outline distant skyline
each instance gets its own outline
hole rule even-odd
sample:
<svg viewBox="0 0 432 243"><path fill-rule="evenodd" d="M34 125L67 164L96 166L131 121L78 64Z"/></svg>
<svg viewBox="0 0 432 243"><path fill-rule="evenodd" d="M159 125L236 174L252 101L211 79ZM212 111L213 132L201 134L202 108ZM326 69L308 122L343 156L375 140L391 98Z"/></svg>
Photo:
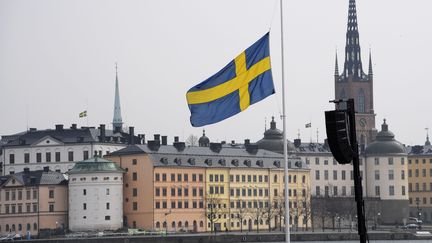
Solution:
<svg viewBox="0 0 432 243"><path fill-rule="evenodd" d="M269 30L273 78L276 86L276 94L250 107L246 111L219 123L204 127L211 141L234 140L240 142L248 138L254 142L262 138L266 119L268 128L272 116L276 117L278 128L282 129L280 115L282 111L279 0L161 1L101 1L1 0L0 5L0 97L1 118L0 136L24 131L28 126L43 129L54 128L55 124L87 126L87 119L78 117L80 112L87 110L89 126L111 125L114 109L115 63L118 63L122 118L126 126L135 126L135 133L144 133L149 140L156 134L168 135L170 144L175 136L180 136L183 141L191 134L201 136L203 128L193 128L189 122L189 112L185 98L186 90L215 73ZM357 0L358 19L363 67L367 71L369 49L371 49L374 73L374 100L377 130L381 129L382 120L386 117L389 128L400 142L408 145L423 144L426 138L426 127L432 128L432 114L429 110L429 98L432 86L429 72L432 62L428 55L432 52L432 31L430 27L429 11L432 7L432 2L427 0L406 1L400 0ZM314 1L284 1L285 58L287 106L287 137L291 140L297 138L298 130L303 141L316 141L318 128L320 143L325 137L324 111L334 108L328 101L334 98L334 58L337 49L340 71L343 67L348 0ZM304 128L310 121L312 128Z"/></svg>

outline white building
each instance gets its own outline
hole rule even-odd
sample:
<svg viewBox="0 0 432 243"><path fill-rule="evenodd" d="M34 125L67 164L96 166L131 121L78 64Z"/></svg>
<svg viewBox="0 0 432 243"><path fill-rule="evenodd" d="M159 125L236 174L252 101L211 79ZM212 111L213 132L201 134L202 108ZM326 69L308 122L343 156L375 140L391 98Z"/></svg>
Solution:
<svg viewBox="0 0 432 243"><path fill-rule="evenodd" d="M74 167L68 172L69 176L69 229L73 231L104 230L115 230L123 227L123 174L125 171L114 162L96 157L91 159L76 163Z"/></svg>
<svg viewBox="0 0 432 243"><path fill-rule="evenodd" d="M105 130L105 125L100 125L100 128L86 127L78 128L74 123L70 128L66 129L61 125L56 125L55 129L39 130L32 128L28 131L9 136L2 136L2 158L3 162L2 171L3 175L24 171L24 167L33 170L40 170L44 167L48 166L50 170L60 172L65 172L71 169L77 161L85 160L92 157L95 152L100 156L110 153L125 147L130 140L130 133L133 137L133 127L129 134L120 131L116 132L109 130ZM141 135L140 138L134 137L135 142L140 143Z"/></svg>

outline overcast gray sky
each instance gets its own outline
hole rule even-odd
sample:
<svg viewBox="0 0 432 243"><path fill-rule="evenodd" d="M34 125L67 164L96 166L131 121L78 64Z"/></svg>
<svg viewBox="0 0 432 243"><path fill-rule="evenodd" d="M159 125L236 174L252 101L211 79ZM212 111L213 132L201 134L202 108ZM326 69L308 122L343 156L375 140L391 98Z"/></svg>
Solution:
<svg viewBox="0 0 432 243"><path fill-rule="evenodd" d="M115 62L118 62L122 113L124 124L136 127L136 131L152 137L155 132L171 137L177 135L185 139L190 134L201 135L202 128L191 128L185 94L189 88L214 74L271 28L271 51L273 76L277 93L228 120L204 127L212 141L249 139L256 141L262 137L265 117L276 116L280 128L281 96L280 31L279 0L228 0L208 1L198 0L88 1L80 0L68 1L46 0L31 1L15 0L0 0L0 97L1 119L0 134L9 134L25 130L27 126L42 129L50 128L59 123L69 126L73 122L85 127L87 120L78 118L79 111L88 110L89 125L112 122L114 97ZM387 118L390 128L401 142L407 144L424 144L426 127L432 127L432 112L430 112L432 35L430 12L432 5L431 0L357 0L357 7L363 66L367 71L368 48L372 48L374 71L374 87L376 119L379 129L383 118ZM327 101L334 97L334 55L337 47L341 70L343 64L348 4L348 0L284 0L287 113L288 136L291 140L296 137L299 129L303 140L316 140L316 130L319 129L319 140L325 137L324 111L333 108ZM312 121L312 130L305 129L304 124Z"/></svg>

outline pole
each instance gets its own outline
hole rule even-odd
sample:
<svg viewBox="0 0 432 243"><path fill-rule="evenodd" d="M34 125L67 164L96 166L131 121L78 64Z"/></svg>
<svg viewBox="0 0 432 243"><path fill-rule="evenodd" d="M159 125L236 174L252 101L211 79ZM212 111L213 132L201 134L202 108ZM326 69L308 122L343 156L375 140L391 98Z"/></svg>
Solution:
<svg viewBox="0 0 432 243"><path fill-rule="evenodd" d="M283 35L284 37L283 30L283 0L280 0L280 9L281 31L281 49L282 79L282 102L283 112L282 116L283 122L283 135L284 157L284 175L285 181L284 179L285 199L285 242L290 243L290 231L289 222L290 224L289 215L289 205L288 182L288 152L287 147L286 128L286 124L285 91L285 77L284 66L285 68L284 61L284 46Z"/></svg>
<svg viewBox="0 0 432 243"><path fill-rule="evenodd" d="M356 135L355 114L354 103L354 99L348 99L347 104L347 110L349 118L349 123L350 141L351 147L353 151L353 166L354 176L355 196L355 200L357 204L357 211L358 233L360 237L360 243L366 243L367 237L367 232L365 224L364 199L363 201L361 178L359 166L359 156L358 145Z"/></svg>

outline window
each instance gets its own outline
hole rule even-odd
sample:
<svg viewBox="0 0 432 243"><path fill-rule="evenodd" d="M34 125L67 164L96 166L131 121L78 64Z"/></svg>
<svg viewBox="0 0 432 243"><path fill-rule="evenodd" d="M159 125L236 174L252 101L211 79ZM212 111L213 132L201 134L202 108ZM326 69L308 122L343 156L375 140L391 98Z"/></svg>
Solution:
<svg viewBox="0 0 432 243"><path fill-rule="evenodd" d="M402 157L401 160L401 165L404 165L405 161L404 159L406 159Z"/></svg>
<svg viewBox="0 0 432 243"><path fill-rule="evenodd" d="M344 170L340 172L342 173L341 174L342 180L346 180L346 171Z"/></svg>
<svg viewBox="0 0 432 243"><path fill-rule="evenodd" d="M165 188L162 188L162 196L167 196L167 188L163 187Z"/></svg>
<svg viewBox="0 0 432 243"><path fill-rule="evenodd" d="M133 197L136 197L137 195L137 188L133 188ZM156 196L159 196L160 195L160 191L159 190L161 189L157 188L156 189Z"/></svg>
<svg viewBox="0 0 432 243"><path fill-rule="evenodd" d="M87 207L86 203L83 203L83 210L86 210L87 208Z"/></svg>
<svg viewBox="0 0 432 243"><path fill-rule="evenodd" d="M175 201L171 201L171 208L176 208L176 204Z"/></svg>
<svg viewBox="0 0 432 243"><path fill-rule="evenodd" d="M184 174L183 177L184 181L187 182L188 182L188 174Z"/></svg>
<svg viewBox="0 0 432 243"><path fill-rule="evenodd" d="M138 207L138 206L137 202L133 202L133 210L136 211L137 211Z"/></svg>
<svg viewBox="0 0 432 243"><path fill-rule="evenodd" d="M338 187L336 186L334 186L334 196L337 196L338 194Z"/></svg>
<svg viewBox="0 0 432 243"><path fill-rule="evenodd" d="M390 170L388 171L389 175L389 180L394 180L394 171L392 170Z"/></svg>
<svg viewBox="0 0 432 243"><path fill-rule="evenodd" d="M325 186L325 195L326 197L329 196L329 187L327 186Z"/></svg>
<svg viewBox="0 0 432 243"><path fill-rule="evenodd" d="M61 153L59 152L55 152L55 160L56 162L60 162L61 158Z"/></svg>
<svg viewBox="0 0 432 243"><path fill-rule="evenodd" d="M74 152L72 151L68 151L68 161L74 161Z"/></svg>
<svg viewBox="0 0 432 243"><path fill-rule="evenodd" d="M160 181L160 174L158 173L156 174L155 175L155 181Z"/></svg>
<svg viewBox="0 0 432 243"><path fill-rule="evenodd" d="M346 186L342 186L342 196L346 196ZM305 208L306 208L306 207L305 206Z"/></svg>
<svg viewBox="0 0 432 243"><path fill-rule="evenodd" d="M110 220L110 216L105 216L105 220Z"/></svg>
<svg viewBox="0 0 432 243"><path fill-rule="evenodd" d="M192 181L195 182L196 182L197 179L196 174L192 174Z"/></svg>
<svg viewBox="0 0 432 243"><path fill-rule="evenodd" d="M38 210L37 204L35 202L33 205L32 203L33 211L33 212L37 212Z"/></svg>
<svg viewBox="0 0 432 243"><path fill-rule="evenodd" d="M182 196L182 189L180 188L179 187L177 191L178 193L177 194L178 196Z"/></svg>
<svg viewBox="0 0 432 243"><path fill-rule="evenodd" d="M324 165L328 165L328 160L324 160Z"/></svg>
<svg viewBox="0 0 432 243"><path fill-rule="evenodd" d="M375 171L375 180L380 180L380 175L379 170L375 170L374 173Z"/></svg>
<svg viewBox="0 0 432 243"><path fill-rule="evenodd" d="M133 181L135 181L137 180L137 173L135 172L134 171L132 175L133 179L132 177Z"/></svg>
<svg viewBox="0 0 432 243"><path fill-rule="evenodd" d="M184 195L185 197L189 196L189 193L187 192L189 192L188 189L189 188L184 188Z"/></svg>
<svg viewBox="0 0 432 243"><path fill-rule="evenodd" d="M32 191L28 190L26 192L26 199L29 200L30 200L31 196L31 192Z"/></svg>
<svg viewBox="0 0 432 243"><path fill-rule="evenodd" d="M327 174L329 174L327 169L326 171L325 169L324 174L324 180L328 180L329 179L329 175Z"/></svg>
<svg viewBox="0 0 432 243"><path fill-rule="evenodd" d="M52 189L50 190L49 191L49 198L54 198L54 190Z"/></svg>
<svg viewBox="0 0 432 243"><path fill-rule="evenodd" d="M408 177L412 177L412 171L410 168L408 171ZM432 177L432 168L430 172L431 174Z"/></svg>
<svg viewBox="0 0 432 243"><path fill-rule="evenodd" d="M24 156L24 163L29 163L30 161L30 154L29 153L25 153Z"/></svg>
<svg viewBox="0 0 432 243"><path fill-rule="evenodd" d="M137 159L132 159L132 165L137 165Z"/></svg>
<svg viewBox="0 0 432 243"><path fill-rule="evenodd" d="M379 165L379 158L374 158L374 161L375 165Z"/></svg>
<svg viewBox="0 0 432 243"><path fill-rule="evenodd" d="M15 158L14 154L10 154L9 156L9 160L10 164L14 164L15 162Z"/></svg>
<svg viewBox="0 0 432 243"><path fill-rule="evenodd" d="M405 180L405 171L403 170L401 170L401 180Z"/></svg>
<svg viewBox="0 0 432 243"><path fill-rule="evenodd" d="M422 177L426 177L426 169L422 169Z"/></svg>
<svg viewBox="0 0 432 243"><path fill-rule="evenodd" d="M388 158L388 165L393 165L393 158L389 157L391 158Z"/></svg>
<svg viewBox="0 0 432 243"><path fill-rule="evenodd" d="M315 159L315 164L318 165L319 165L319 158L317 156Z"/></svg>
<svg viewBox="0 0 432 243"><path fill-rule="evenodd" d="M333 180L337 180L337 170L333 170Z"/></svg>
<svg viewBox="0 0 432 243"><path fill-rule="evenodd" d="M390 196L394 196L394 186L389 186L389 194Z"/></svg>
<svg viewBox="0 0 432 243"><path fill-rule="evenodd" d="M320 171L316 170L318 171L315 171L315 174L316 180L320 180Z"/></svg>
<svg viewBox="0 0 432 243"><path fill-rule="evenodd" d="M51 203L49 205L49 212L54 212L54 205L55 204Z"/></svg>
<svg viewBox="0 0 432 243"><path fill-rule="evenodd" d="M404 196L406 193L405 189L406 191L405 186L402 186L401 190L402 188L402 195Z"/></svg>
<svg viewBox="0 0 432 243"><path fill-rule="evenodd" d="M41 163L42 161L42 154L40 153L36 153L36 161L37 163Z"/></svg>
<svg viewBox="0 0 432 243"><path fill-rule="evenodd" d="M320 186L316 186L316 196L320 196L321 195L320 190Z"/></svg>
<svg viewBox="0 0 432 243"><path fill-rule="evenodd" d="M37 199L38 191L37 190L33 190L33 199Z"/></svg>
<svg viewBox="0 0 432 243"><path fill-rule="evenodd" d="M224 175L222 175L224 174L220 175L220 182L224 182Z"/></svg>
<svg viewBox="0 0 432 243"><path fill-rule="evenodd" d="M167 177L165 173L163 173L162 176L162 181L165 181L163 182L167 181Z"/></svg>
<svg viewBox="0 0 432 243"><path fill-rule="evenodd" d="M182 181L182 174L178 174L177 177L177 181L180 182Z"/></svg>
<svg viewBox="0 0 432 243"><path fill-rule="evenodd" d="M85 150L84 152L83 150L83 160L87 160L89 157L89 151Z"/></svg>
<svg viewBox="0 0 432 243"><path fill-rule="evenodd" d="M375 194L376 196L380 196L380 186L375 186Z"/></svg>
<svg viewBox="0 0 432 243"><path fill-rule="evenodd" d="M202 182L203 180L203 174L199 174L199 181Z"/></svg>
<svg viewBox="0 0 432 243"><path fill-rule="evenodd" d="M83 195L86 195L86 189L83 189Z"/></svg>
<svg viewBox="0 0 432 243"><path fill-rule="evenodd" d="M22 200L22 190L19 190L18 193L18 200Z"/></svg>
<svg viewBox="0 0 432 243"><path fill-rule="evenodd" d="M171 196L175 196L175 188L171 188Z"/></svg>
<svg viewBox="0 0 432 243"><path fill-rule="evenodd" d="M110 203L106 203L106 209L109 210L110 208Z"/></svg>
<svg viewBox="0 0 432 243"><path fill-rule="evenodd" d="M171 181L174 182L175 180L175 174L173 172L171 175Z"/></svg>

